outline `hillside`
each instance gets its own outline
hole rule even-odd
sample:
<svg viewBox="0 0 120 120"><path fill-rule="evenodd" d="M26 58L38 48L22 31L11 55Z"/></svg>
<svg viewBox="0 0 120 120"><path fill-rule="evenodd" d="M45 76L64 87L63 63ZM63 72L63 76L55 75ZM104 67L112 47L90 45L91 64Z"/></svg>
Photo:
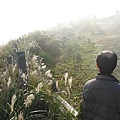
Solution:
<svg viewBox="0 0 120 120"><path fill-rule="evenodd" d="M1 51L0 58L0 66L1 84L4 80L3 79L4 73L6 73L5 80L10 76L14 79L18 79L19 73L17 69L13 75L12 70L13 68L18 69L15 67L17 63L16 54L18 52L25 52L25 56L26 60L28 75L29 76L28 83L30 85L36 87L38 83L42 81L43 78L47 79L48 81L54 78L54 80L58 83L57 85L58 89L57 94L59 94L71 105L78 111L80 111L79 104L80 106L82 88L85 82L90 79L94 77L98 72L95 66L95 62L96 56L99 51L108 49L116 52L120 59L120 50L119 52L120 44L120 15L116 13L116 15L106 18L99 19L95 18L92 19L88 18L84 18L84 19L69 23L61 24L54 28L52 28L46 31L38 31L32 32L26 35L23 35L16 40L11 40L6 46L1 46L0 51ZM13 57L13 63L8 70L7 67L6 59L9 55ZM120 80L119 70L120 62L118 58L118 63L117 68L113 74ZM45 71L51 70L52 78L45 78ZM65 81L65 76L67 72L67 79L72 80L71 87L69 83ZM38 58L37 64L33 59L36 55ZM40 67L47 66L44 72ZM40 60L42 60L43 66L40 66Z"/></svg>

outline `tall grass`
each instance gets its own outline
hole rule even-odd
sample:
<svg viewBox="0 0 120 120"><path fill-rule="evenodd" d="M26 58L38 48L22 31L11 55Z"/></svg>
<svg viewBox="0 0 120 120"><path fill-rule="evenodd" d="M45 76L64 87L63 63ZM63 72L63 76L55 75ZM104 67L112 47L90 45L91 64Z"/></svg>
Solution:
<svg viewBox="0 0 120 120"><path fill-rule="evenodd" d="M57 98L57 93L52 94L51 92L45 84L39 83L37 87L31 86L28 85L27 90L19 88L19 85L17 80L13 80L12 78L10 83L10 77L9 79L3 80L3 81L0 87L1 87L0 96L0 119L3 120L38 120L36 119L43 120L72 120L73 116L70 112L68 112ZM9 82L9 87L8 85Z"/></svg>

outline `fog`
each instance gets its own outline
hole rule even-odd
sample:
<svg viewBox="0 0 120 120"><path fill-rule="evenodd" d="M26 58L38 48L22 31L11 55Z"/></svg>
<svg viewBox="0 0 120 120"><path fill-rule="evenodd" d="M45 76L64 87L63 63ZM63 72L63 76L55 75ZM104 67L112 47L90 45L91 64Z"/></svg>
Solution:
<svg viewBox="0 0 120 120"><path fill-rule="evenodd" d="M116 11L119 11L119 1L117 0L110 0L112 1L105 0L107 1L101 0L89 0L91 1L85 0L3 0L5 1L0 1L0 19L1 17L0 24L0 44L4 44L8 42L8 41L12 39L16 39L20 36L36 30L45 30L49 28L54 27L59 23L64 22L68 22L80 19L88 16L92 19L94 15L98 18L107 17L112 15L116 13Z"/></svg>

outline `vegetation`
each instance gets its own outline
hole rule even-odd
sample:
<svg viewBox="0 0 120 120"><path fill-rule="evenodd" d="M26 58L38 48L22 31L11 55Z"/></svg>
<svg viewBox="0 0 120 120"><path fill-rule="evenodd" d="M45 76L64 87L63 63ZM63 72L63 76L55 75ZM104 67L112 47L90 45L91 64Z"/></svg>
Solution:
<svg viewBox="0 0 120 120"><path fill-rule="evenodd" d="M117 29L117 26L108 26L107 31L98 24L97 24L95 20L91 21L89 19L85 19L75 23L63 24L59 25L55 28L45 31L37 31L24 35L16 40L12 40L6 45L0 47L0 73L1 77L0 82L0 100L1 98L0 107L0 119L11 120L29 120L37 119L46 120L70 120L77 119L76 110L80 115L80 105L82 98L82 89L85 82L90 79L95 77L97 71L95 65L95 61L96 55L100 50L107 49L113 50L119 54L118 47L118 41L111 31ZM19 78L19 70L17 67L16 52L20 51L24 51L26 56L26 60L28 77L28 82L23 84ZM68 103L74 108L75 112L70 110L65 107L64 100ZM6 59L9 55L13 57L13 64L7 64ZM119 68L117 68L114 74L118 77ZM104 19L100 21L105 22L105 20L108 22L108 19ZM22 78L26 77L23 73L21 76ZM113 37L116 41L112 42ZM116 38L119 38L118 34Z"/></svg>

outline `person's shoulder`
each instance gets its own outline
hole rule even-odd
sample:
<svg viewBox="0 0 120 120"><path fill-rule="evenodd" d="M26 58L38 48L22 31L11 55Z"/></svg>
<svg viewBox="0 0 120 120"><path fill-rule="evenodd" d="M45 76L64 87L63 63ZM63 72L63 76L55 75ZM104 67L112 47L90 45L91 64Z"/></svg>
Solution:
<svg viewBox="0 0 120 120"><path fill-rule="evenodd" d="M85 84L85 86L93 83L97 80L95 79L90 79L92 80L88 80Z"/></svg>

